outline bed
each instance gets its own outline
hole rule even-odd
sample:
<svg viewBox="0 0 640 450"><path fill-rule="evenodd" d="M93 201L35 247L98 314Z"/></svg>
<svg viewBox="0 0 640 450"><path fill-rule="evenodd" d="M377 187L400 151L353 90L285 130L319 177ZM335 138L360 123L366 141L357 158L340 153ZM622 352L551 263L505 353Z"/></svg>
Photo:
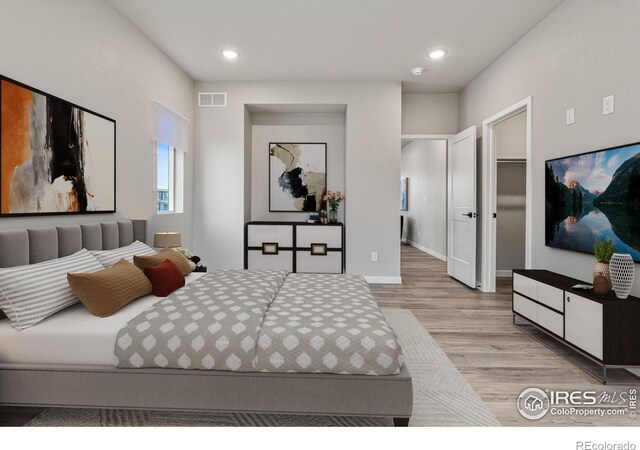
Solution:
<svg viewBox="0 0 640 450"><path fill-rule="evenodd" d="M123 324L132 323L160 302L157 297L150 296L139 299L106 318L93 317L79 304L66 308L33 327L20 331L11 327L8 319L0 319L0 405L183 410L392 417L395 425L407 426L412 410L412 378L403 363L393 372L379 375L369 369L363 373L325 373L326 367L314 367L313 362L299 359L297 363L309 368L309 373L298 373L287 358L286 349L270 350L261 360L259 350L253 360L256 365L237 370L202 370L191 368L154 367L143 364L119 364L114 353L114 341L123 334ZM37 229L0 231L0 267L12 267L42 262L70 255L83 248L91 250L108 250L126 246L137 240L145 242L146 221L131 220L96 224ZM299 274L298 278L282 279L280 297L270 305L262 333L254 339L270 342L282 329L279 320L313 301L311 294L299 297L300 287L320 282L311 275ZM213 279L214 274L191 273L184 290L202 289ZM305 324L296 327L303 333L291 338L297 343L305 339ZM333 295L320 283L314 289L324 292L326 302ZM347 285L335 288L349 291ZM346 277L340 282L351 283ZM271 364L282 368L278 372Z"/></svg>

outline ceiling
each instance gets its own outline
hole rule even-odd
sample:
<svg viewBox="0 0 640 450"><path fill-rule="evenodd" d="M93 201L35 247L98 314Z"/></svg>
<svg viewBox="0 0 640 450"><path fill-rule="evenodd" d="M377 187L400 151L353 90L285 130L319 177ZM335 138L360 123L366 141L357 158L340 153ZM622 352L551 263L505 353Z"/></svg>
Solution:
<svg viewBox="0 0 640 450"><path fill-rule="evenodd" d="M243 80L391 80L403 81L403 91L457 92L560 4L563 0L246 0L110 0L113 5L194 79L198 81ZM429 50L445 47L450 52L442 60L434 61L426 57ZM233 48L241 53L236 61L225 60L219 53L224 48ZM409 70L417 66L426 68L422 76L413 78Z"/></svg>

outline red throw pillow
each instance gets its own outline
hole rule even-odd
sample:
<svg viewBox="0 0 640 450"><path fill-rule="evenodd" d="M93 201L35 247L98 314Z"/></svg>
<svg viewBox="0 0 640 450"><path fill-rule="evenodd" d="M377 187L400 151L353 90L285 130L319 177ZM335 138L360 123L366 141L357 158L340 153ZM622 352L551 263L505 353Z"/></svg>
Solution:
<svg viewBox="0 0 640 450"><path fill-rule="evenodd" d="M152 267L148 267L144 268L144 273L150 281L152 285L152 293L159 297L166 297L174 291L185 285L185 279L177 265L168 259L159 265Z"/></svg>

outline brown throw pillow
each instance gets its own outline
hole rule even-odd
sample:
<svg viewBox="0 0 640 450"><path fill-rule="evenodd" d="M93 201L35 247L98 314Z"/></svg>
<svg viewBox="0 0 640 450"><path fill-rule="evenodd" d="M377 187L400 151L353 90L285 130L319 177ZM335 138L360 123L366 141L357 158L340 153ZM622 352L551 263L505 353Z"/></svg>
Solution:
<svg viewBox="0 0 640 450"><path fill-rule="evenodd" d="M143 270L147 267L154 267L159 265L168 259L176 265L184 276L188 275L192 271L187 259L175 251L170 249L164 249L155 255L147 256L134 256L134 264L139 268Z"/></svg>
<svg viewBox="0 0 640 450"><path fill-rule="evenodd" d="M95 316L106 317L111 315L127 304L136 299L152 293L152 285L143 272L133 264L122 259L109 268L90 273L67 273L67 279L72 290L88 310Z"/></svg>

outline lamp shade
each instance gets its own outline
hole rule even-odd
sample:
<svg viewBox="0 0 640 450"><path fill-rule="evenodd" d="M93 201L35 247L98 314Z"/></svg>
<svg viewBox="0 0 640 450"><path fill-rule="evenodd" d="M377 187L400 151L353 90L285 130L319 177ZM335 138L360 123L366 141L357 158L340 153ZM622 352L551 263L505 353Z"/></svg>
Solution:
<svg viewBox="0 0 640 450"><path fill-rule="evenodd" d="M181 247L181 234L178 232L159 232L154 234L154 247L161 248L166 248Z"/></svg>

